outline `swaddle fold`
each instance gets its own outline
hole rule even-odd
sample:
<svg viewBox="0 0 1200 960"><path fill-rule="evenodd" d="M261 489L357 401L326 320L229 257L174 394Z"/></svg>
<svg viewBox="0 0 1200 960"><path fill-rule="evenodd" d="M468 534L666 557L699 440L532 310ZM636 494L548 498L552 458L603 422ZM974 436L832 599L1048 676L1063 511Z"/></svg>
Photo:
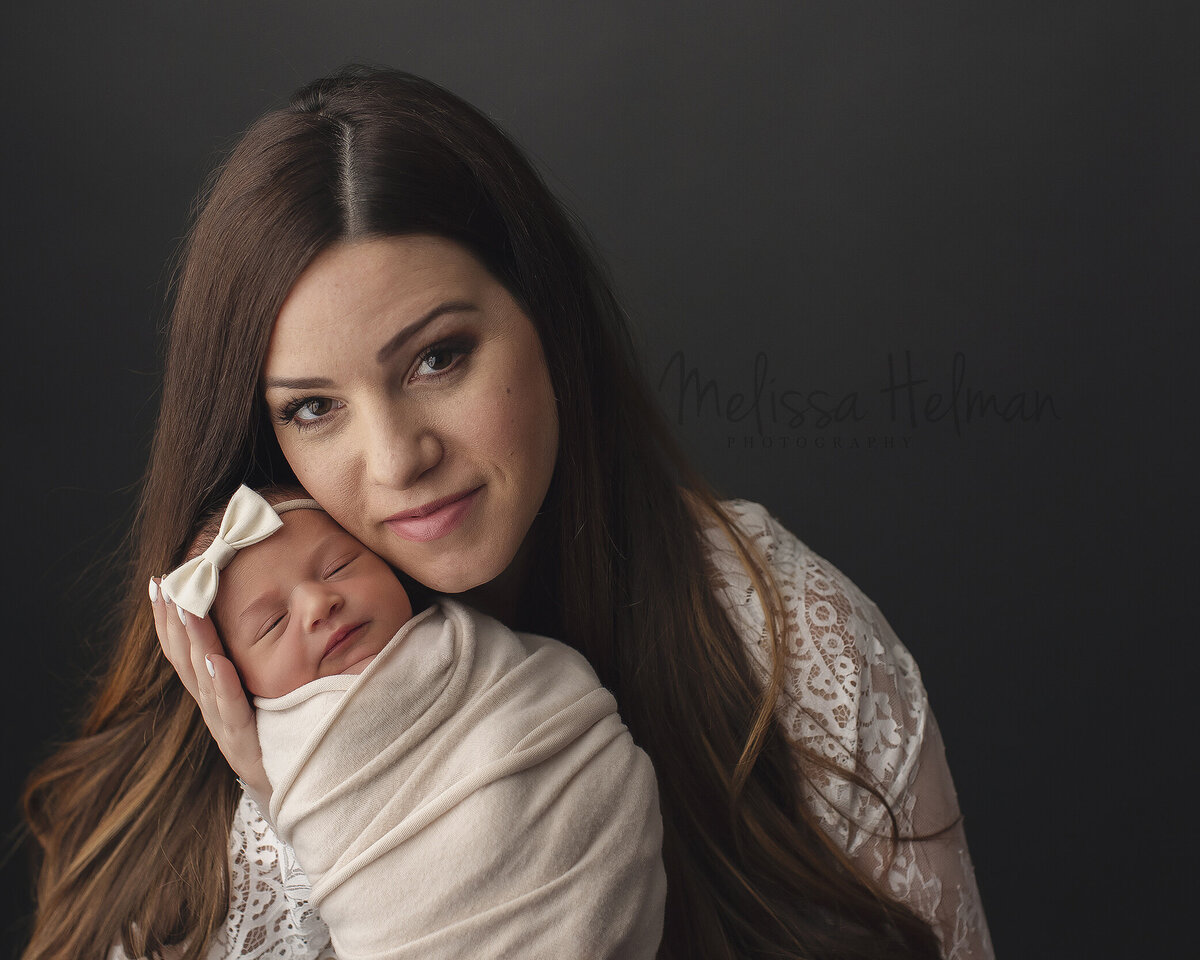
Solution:
<svg viewBox="0 0 1200 960"><path fill-rule="evenodd" d="M652 958L661 939L665 882L661 858L662 827L653 769L617 715L616 702L579 653L553 640L519 633L444 597L405 625L360 676L327 676L274 700L255 699L265 768L273 786L270 810L280 836L293 847L313 886L313 900L329 927L338 960L400 960L467 956L539 958Z"/></svg>

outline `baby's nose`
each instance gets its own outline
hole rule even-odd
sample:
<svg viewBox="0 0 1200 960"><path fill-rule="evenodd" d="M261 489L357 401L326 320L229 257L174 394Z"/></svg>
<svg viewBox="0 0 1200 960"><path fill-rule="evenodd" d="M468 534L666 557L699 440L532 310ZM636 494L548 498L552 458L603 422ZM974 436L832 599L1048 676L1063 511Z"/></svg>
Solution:
<svg viewBox="0 0 1200 960"><path fill-rule="evenodd" d="M342 604L342 599L338 593L322 582L307 582L297 586L294 597L303 625L310 630L320 625L335 613Z"/></svg>

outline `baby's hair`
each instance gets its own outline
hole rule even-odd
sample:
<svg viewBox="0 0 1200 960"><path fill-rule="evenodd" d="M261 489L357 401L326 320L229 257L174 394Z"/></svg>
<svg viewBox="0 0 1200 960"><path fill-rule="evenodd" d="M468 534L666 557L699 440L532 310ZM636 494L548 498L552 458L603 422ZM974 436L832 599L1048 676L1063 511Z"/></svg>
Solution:
<svg viewBox="0 0 1200 960"><path fill-rule="evenodd" d="M202 554L215 541L228 504L227 500L214 506L202 514L196 525L191 544L184 557L184 562ZM299 485L271 485L254 491L272 506L294 499L309 499L310 495Z"/></svg>

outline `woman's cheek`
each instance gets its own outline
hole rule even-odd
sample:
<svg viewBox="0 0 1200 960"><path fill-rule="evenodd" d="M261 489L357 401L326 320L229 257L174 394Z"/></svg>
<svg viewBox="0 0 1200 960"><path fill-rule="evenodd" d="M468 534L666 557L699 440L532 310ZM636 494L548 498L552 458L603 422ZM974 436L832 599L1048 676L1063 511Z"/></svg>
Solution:
<svg viewBox="0 0 1200 960"><path fill-rule="evenodd" d="M363 540L366 529L366 504L362 498L361 478L355 478L348 462L347 452L339 445L331 443L308 444L292 443L291 450L281 444L285 457L301 485L329 514L341 526L358 539Z"/></svg>

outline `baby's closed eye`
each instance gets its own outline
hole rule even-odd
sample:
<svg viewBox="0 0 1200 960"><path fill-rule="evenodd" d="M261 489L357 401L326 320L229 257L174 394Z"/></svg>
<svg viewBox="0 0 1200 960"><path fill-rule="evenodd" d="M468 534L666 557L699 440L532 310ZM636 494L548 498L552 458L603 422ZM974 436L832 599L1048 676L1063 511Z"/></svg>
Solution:
<svg viewBox="0 0 1200 960"><path fill-rule="evenodd" d="M362 554L358 553L342 554L327 566L322 578L327 579L344 570L357 559Z"/></svg>
<svg viewBox="0 0 1200 960"><path fill-rule="evenodd" d="M283 624L286 617L286 611L281 610L271 615L265 622L262 627L257 633L252 643L256 643L266 638L273 632Z"/></svg>

